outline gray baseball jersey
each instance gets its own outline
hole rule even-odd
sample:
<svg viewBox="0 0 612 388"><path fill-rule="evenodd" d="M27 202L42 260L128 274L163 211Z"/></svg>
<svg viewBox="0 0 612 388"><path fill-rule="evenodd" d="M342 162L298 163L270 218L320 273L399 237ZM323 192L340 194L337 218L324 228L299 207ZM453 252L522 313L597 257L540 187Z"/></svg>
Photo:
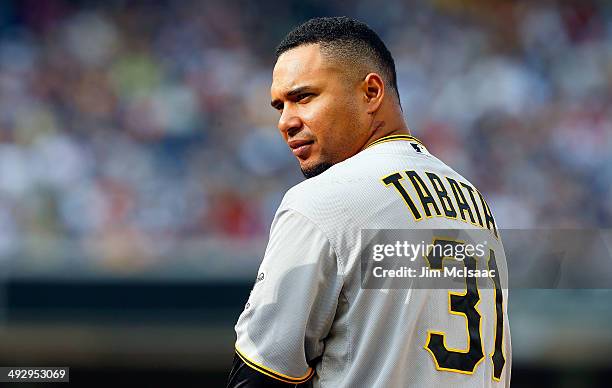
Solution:
<svg viewBox="0 0 612 388"><path fill-rule="evenodd" d="M428 152L421 142L409 135L392 135L378 140L356 155L297 185L287 192L274 218L266 251L248 301L235 327L237 335L236 352L249 367L278 380L298 384L311 380L313 387L501 387L510 385L511 347L507 311L507 273L504 250L490 209L483 197L467 180ZM478 260L478 268L495 268L500 275L494 280L466 281L464 287L454 290L411 286L396 288L369 289L363 286L361 258L364 248L361 237L363 231L381 229L430 230L435 242L437 229L481 230L490 235L488 260Z"/></svg>

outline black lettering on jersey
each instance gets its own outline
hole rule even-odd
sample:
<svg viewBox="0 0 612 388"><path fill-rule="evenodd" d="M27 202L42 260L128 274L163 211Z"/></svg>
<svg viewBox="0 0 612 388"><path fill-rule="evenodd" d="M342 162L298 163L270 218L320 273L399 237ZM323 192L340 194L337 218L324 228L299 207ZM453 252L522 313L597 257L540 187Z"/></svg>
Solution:
<svg viewBox="0 0 612 388"><path fill-rule="evenodd" d="M503 352L504 321L503 306L503 295L501 283L499 276L494 276L492 279L494 283L495 297L495 309L496 313L495 326L494 351L491 357L494 366L493 377L495 381L500 381L503 369L506 362ZM489 257L487 261L488 268L494 270L497 275L499 272L494 252L491 248L489 251Z"/></svg>
<svg viewBox="0 0 612 388"><path fill-rule="evenodd" d="M469 193L470 198L476 214L478 220L478 224L482 227L484 226L483 222L478 205L475 199L474 194L474 189L470 186L465 183L461 182L461 186L463 186Z"/></svg>
<svg viewBox="0 0 612 388"><path fill-rule="evenodd" d="M466 210L470 218L470 222L474 224L475 220L470 207L467 202L466 198L459 185L458 182L451 178L446 177L446 178L450 185L454 195L459 211L460 217L461 215L462 220L467 221L465 215Z"/></svg>
<svg viewBox="0 0 612 388"><path fill-rule="evenodd" d="M383 183L388 187L391 183L397 191L401 196L404 201L410 210L415 219L416 220L420 220L422 217L408 193L399 180L403 179L400 174L396 172L382 179Z"/></svg>
<svg viewBox="0 0 612 388"><path fill-rule="evenodd" d="M446 189L443 184L441 179L436 174L427 172L426 174L431 182L435 190L444 210L446 216L450 218L456 218L457 213L454 207Z"/></svg>
<svg viewBox="0 0 612 388"><path fill-rule="evenodd" d="M433 196L427 187L422 179L416 172L411 170L412 171L405 171L419 197L421 203L424 211L427 217L432 217L431 211L429 207L431 205L436 213L437 217L442 215L440 209L439 209Z"/></svg>
<svg viewBox="0 0 612 388"><path fill-rule="evenodd" d="M484 199L484 198L480 192L478 192L481 202L483 208L484 216L486 224L487 229L492 230L496 238L497 236L498 238L498 234L494 218L493 217L492 213L487 203Z"/></svg>
<svg viewBox="0 0 612 388"><path fill-rule="evenodd" d="M485 357L482 342L481 323L482 317L477 308L480 298L476 277L465 277L466 287L465 293L448 291L449 312L455 314L463 314L467 320L467 332L468 342L467 351L447 348L445 339L446 333L428 330L428 335L425 347L432 355L437 369L452 372L472 374L478 365ZM442 252L446 251L446 246L454 247L462 243L456 241L444 239L434 239L434 245L440 245L445 248L440 250L432 249L426 259L432 270L443 270L444 264L443 260L446 256ZM475 257L467 256L462 261L467 270L474 270L478 267Z"/></svg>

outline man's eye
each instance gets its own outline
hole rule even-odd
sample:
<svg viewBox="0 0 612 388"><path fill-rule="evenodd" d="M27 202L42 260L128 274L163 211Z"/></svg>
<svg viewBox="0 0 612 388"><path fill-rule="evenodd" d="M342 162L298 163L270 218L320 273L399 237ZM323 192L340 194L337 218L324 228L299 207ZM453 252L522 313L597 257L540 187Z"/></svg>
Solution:
<svg viewBox="0 0 612 388"><path fill-rule="evenodd" d="M309 97L314 95L311 93L304 93L297 96L296 101L301 101Z"/></svg>

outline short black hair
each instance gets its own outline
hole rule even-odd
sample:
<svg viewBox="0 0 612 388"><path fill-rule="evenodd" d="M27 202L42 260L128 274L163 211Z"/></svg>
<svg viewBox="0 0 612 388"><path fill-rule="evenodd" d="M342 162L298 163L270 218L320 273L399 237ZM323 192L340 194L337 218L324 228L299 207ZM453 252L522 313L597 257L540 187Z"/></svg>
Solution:
<svg viewBox="0 0 612 388"><path fill-rule="evenodd" d="M391 54L381 39L369 26L364 23L348 17L324 17L311 19L298 26L287 34L275 50L277 58L286 51L307 44L318 44L333 56L354 62L367 60L371 61L381 73L387 86L394 90L399 102L399 94L394 60Z"/></svg>

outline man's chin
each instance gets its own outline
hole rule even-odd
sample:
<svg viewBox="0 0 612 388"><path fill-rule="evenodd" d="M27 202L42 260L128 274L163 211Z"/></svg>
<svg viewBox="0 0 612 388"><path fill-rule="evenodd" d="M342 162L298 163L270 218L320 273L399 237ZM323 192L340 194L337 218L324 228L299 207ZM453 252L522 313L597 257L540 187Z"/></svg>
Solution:
<svg viewBox="0 0 612 388"><path fill-rule="evenodd" d="M314 177L322 173L328 169L333 166L333 163L325 162L317 164L316 165L307 167L301 166L300 167L303 174L307 179Z"/></svg>

